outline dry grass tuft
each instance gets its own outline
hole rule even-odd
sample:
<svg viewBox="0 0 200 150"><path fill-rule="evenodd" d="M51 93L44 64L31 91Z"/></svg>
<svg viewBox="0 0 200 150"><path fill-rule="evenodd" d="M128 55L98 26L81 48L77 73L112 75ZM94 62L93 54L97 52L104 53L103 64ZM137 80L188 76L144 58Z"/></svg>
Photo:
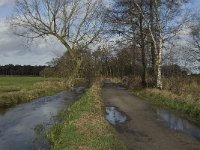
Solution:
<svg viewBox="0 0 200 150"><path fill-rule="evenodd" d="M103 114L96 114L98 113L91 114L87 113L89 114L85 114L80 117L80 119L75 121L74 124L76 127L80 129L81 133L86 134L90 137L90 139L94 138L96 136L110 136L111 134L112 133L108 132L107 127L108 129L108 125L105 119L102 115Z"/></svg>
<svg viewBox="0 0 200 150"><path fill-rule="evenodd" d="M152 81L154 80L150 77L148 77L148 86L146 89L142 88L141 83L141 78L139 77L124 78L124 80L120 81L131 89L138 95L150 100L154 103L158 105L163 107L167 107L178 111L179 112L183 114L190 119L195 120L200 120L200 78L198 75L197 77L191 76L187 76L183 77L176 77L164 78L163 76L163 90L159 90L155 88L151 88L153 87Z"/></svg>

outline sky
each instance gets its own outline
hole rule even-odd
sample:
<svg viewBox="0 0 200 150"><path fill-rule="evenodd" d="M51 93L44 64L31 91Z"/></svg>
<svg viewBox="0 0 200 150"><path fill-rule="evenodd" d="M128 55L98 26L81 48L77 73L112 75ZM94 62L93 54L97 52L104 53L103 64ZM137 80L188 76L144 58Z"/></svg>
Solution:
<svg viewBox="0 0 200 150"><path fill-rule="evenodd" d="M6 18L12 14L13 9L15 0L0 0L0 65L12 64L29 65L46 65L46 63L50 61L54 58L62 55L66 50L56 39L52 37L48 37L47 39L40 39L36 40L30 44L26 44L30 42L29 41L23 38L19 37L15 35L10 31L8 23L7 24ZM195 9L196 8L200 7L200 0L192 0L192 2L191 7ZM29 46L26 45L31 45Z"/></svg>
<svg viewBox="0 0 200 150"><path fill-rule="evenodd" d="M15 0L0 0L0 65L12 64L29 65L46 65L46 63L50 61L54 58L62 55L66 50L55 38L51 37L49 37L45 39L38 39L32 42L31 42L24 38L15 35L10 31L9 26L7 22L7 17L8 17L12 14Z"/></svg>

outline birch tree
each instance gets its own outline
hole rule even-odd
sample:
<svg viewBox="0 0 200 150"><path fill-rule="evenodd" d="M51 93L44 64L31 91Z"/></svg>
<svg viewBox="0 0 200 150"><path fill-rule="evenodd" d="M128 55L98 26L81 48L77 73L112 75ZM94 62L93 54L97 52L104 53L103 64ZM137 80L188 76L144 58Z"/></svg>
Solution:
<svg viewBox="0 0 200 150"><path fill-rule="evenodd" d="M162 57L163 53L164 43L169 37L174 35L182 29L183 22L179 23L174 23L177 22L173 20L178 19L178 18L180 14L182 5L186 3L188 1L186 0L169 1L159 0L149 0L149 14L145 12L139 4L141 0L133 0L134 6L143 18L146 23L150 40L151 45L152 63L153 68L155 77L155 84L157 88L162 89L163 85L162 84L162 77L161 79L162 73L161 69L162 67Z"/></svg>

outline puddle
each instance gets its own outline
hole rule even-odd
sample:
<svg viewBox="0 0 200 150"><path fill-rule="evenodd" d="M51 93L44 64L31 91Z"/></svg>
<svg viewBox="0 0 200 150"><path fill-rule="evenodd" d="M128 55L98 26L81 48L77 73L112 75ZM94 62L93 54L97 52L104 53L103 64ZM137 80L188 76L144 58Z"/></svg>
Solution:
<svg viewBox="0 0 200 150"><path fill-rule="evenodd" d="M113 125L115 125L125 123L127 121L127 117L126 114L120 111L115 107L106 107L106 114L107 112L106 119Z"/></svg>
<svg viewBox="0 0 200 150"><path fill-rule="evenodd" d="M163 121L165 125L171 129L187 134L193 137L199 141L200 141L200 128L187 120L182 118L177 115L176 116L173 112L162 109L157 109L157 111L156 111L161 120L162 121Z"/></svg>
<svg viewBox="0 0 200 150"><path fill-rule="evenodd" d="M127 89L123 84L119 83L118 84L114 84L114 87L119 90L127 90Z"/></svg>
<svg viewBox="0 0 200 150"><path fill-rule="evenodd" d="M39 124L49 124L49 128L47 129L48 131L53 124L54 124L54 120L51 120L53 116L57 116L55 115L60 111L65 109L73 103L79 95L73 92L69 92L65 91L52 96L43 97L26 104L21 104L9 109L5 112L3 110L3 114L0 110L0 150L35 150L38 145L34 141L37 136L37 135L34 129ZM48 149L47 143L41 143L44 145L41 145L43 149L47 148ZM39 141L42 142L44 141Z"/></svg>
<svg viewBox="0 0 200 150"><path fill-rule="evenodd" d="M120 85L119 84L116 88L119 90L128 90L126 88Z"/></svg>
<svg viewBox="0 0 200 150"><path fill-rule="evenodd" d="M4 115L6 113L7 109L1 108L0 109L0 116Z"/></svg>
<svg viewBox="0 0 200 150"><path fill-rule="evenodd" d="M74 90L75 93L80 94L84 93L86 89L86 87L82 86L78 87L75 87Z"/></svg>

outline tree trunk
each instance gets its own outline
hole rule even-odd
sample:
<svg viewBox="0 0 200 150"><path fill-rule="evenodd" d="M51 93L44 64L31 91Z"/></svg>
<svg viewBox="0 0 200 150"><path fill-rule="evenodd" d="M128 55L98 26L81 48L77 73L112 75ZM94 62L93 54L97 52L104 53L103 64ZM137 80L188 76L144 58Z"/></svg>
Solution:
<svg viewBox="0 0 200 150"><path fill-rule="evenodd" d="M152 71L153 83L157 83L156 82L156 73L157 75L156 71L157 73L156 66L156 54L157 56L153 41L150 36L151 52L151 59ZM150 13L150 26L152 34L154 34L155 37L154 30L154 16L153 7L154 3L153 0L150 0L150 11L149 9ZM153 85L156 86L155 84Z"/></svg>
<svg viewBox="0 0 200 150"><path fill-rule="evenodd" d="M142 86L145 88L147 85L147 71L146 58L145 45L143 29L143 17L141 14L139 19L140 25L140 43L141 49L142 63L143 67L142 78ZM143 2L142 0L141 3L141 7L143 3Z"/></svg>
<svg viewBox="0 0 200 150"><path fill-rule="evenodd" d="M143 67L142 78L142 85L145 89L147 86L147 71L146 58L145 46L142 46L142 52L141 50L142 56L142 63Z"/></svg>
<svg viewBox="0 0 200 150"><path fill-rule="evenodd" d="M160 20L159 11L159 0L155 0L156 12L156 17L158 28L159 38L158 36L159 40L159 46L157 46L157 57L156 66L157 70L156 74L157 72L156 81L156 87L160 89L164 88L162 86L162 69L161 71L162 65L162 52L163 44L162 29Z"/></svg>
<svg viewBox="0 0 200 150"><path fill-rule="evenodd" d="M76 78L78 77L79 73L82 63L82 59L76 59L75 62L75 66L73 70L68 78L67 82L67 86L69 86L69 88L73 88L76 82Z"/></svg>
<svg viewBox="0 0 200 150"><path fill-rule="evenodd" d="M160 33L159 42L159 46L157 60L157 79L156 84L157 88L162 89L162 72L161 74L162 70L162 51L163 43L162 36Z"/></svg>

